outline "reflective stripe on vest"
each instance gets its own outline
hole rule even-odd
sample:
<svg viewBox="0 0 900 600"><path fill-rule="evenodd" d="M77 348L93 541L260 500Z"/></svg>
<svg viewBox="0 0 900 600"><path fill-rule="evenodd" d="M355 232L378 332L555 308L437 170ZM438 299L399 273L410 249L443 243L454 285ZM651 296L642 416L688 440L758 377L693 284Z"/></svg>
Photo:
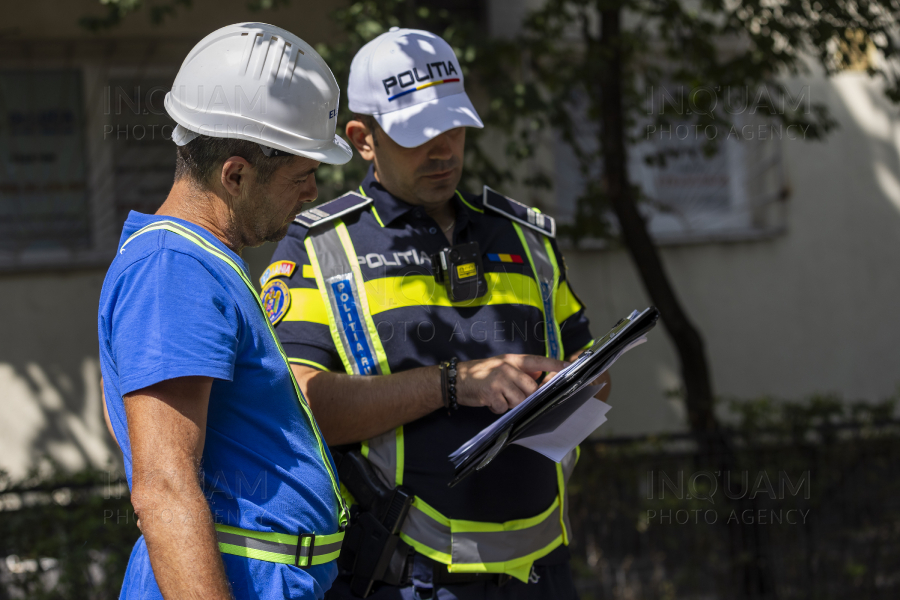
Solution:
<svg viewBox="0 0 900 600"><path fill-rule="evenodd" d="M502 523L455 520L444 516L417 496L401 531L401 538L425 556L448 566L450 572L506 573L527 582L533 561L548 554L560 545L569 543L568 505L566 487L578 456L577 447L557 465L558 497L550 507L535 517ZM348 374L390 374L386 356L372 318L372 307L366 296L367 283L362 278L355 249L344 223L340 220L310 230L304 243L313 266L317 283L328 317L330 332ZM562 358L559 326L555 317L555 304L560 273L552 247L546 237L513 223L535 275L541 298L540 307L544 316L545 346L547 357ZM362 452L369 460L384 483L392 487L403 483L404 451L403 426L362 443ZM363 356L375 367L368 370L360 368Z"/></svg>
<svg viewBox="0 0 900 600"><path fill-rule="evenodd" d="M349 522L349 511L342 497L338 483L327 456L323 439L313 415L297 383L287 357L272 327L259 297L243 269L236 264L228 255L196 233L177 223L170 221L160 221L144 227L133 234L120 247L120 254L129 242L138 236L153 231L164 230L183 237L224 262L236 272L245 284L258 305L262 321L266 323L269 332L275 342L290 376L298 402L316 438L320 457L329 476L338 506L338 522L341 530L345 529ZM216 525L217 531L221 527L227 527L228 532L257 540L287 539L293 537L296 541L297 537L284 534L268 533ZM228 546L235 546L237 550L223 549L220 542L220 550L225 553L251 557L272 562L283 562L267 558L260 558L267 552L232 544L224 544ZM308 539L316 539L323 538L323 544L332 544L343 539L343 531L323 536L304 536ZM337 559L337 554L333 551L322 556L334 555L330 560ZM249 551L254 552L258 556L250 556ZM338 543L337 552L341 548Z"/></svg>
<svg viewBox="0 0 900 600"><path fill-rule="evenodd" d="M436 561L447 565L450 572L506 573L523 581L527 581L534 561L546 555L562 544L568 545L569 524L566 485L580 453L577 448L565 457L561 465L557 465L560 479L560 495L544 512L532 518L500 523L481 522L450 519L441 514L417 496L401 531L401 538L421 553Z"/></svg>
<svg viewBox="0 0 900 600"><path fill-rule="evenodd" d="M512 305L529 306L543 312L544 307L538 285L533 275L487 272L485 276L489 293L472 300L452 302L444 285L436 283L433 276L407 274L403 276L387 277L366 281L364 287L369 303L369 310L373 317L385 312L404 308L429 306L466 308L470 307ZM318 288L292 288L290 308L281 322L304 321L329 326L328 316ZM557 323L562 323L583 308L565 281L558 284L555 301L555 315ZM314 278L312 267L310 266L310 278Z"/></svg>
<svg viewBox="0 0 900 600"><path fill-rule="evenodd" d="M319 565L338 559L344 537L344 532L327 535L311 535L297 536L253 531L225 525L216 524L217 539L220 551L226 554L237 555L264 561L306 567Z"/></svg>
<svg viewBox="0 0 900 600"><path fill-rule="evenodd" d="M344 223L339 220L316 229L307 236L305 244L314 272L318 288L322 294L328 318L330 331L347 373L361 375L390 374L386 357L369 310L365 287L353 247Z"/></svg>
<svg viewBox="0 0 900 600"><path fill-rule="evenodd" d="M518 223L512 222L514 227L525 250L530 264L538 282L543 306L546 355L552 358L563 359L560 340L560 330L554 314L555 301L559 279L559 270L553 250L548 238L529 228L522 228Z"/></svg>

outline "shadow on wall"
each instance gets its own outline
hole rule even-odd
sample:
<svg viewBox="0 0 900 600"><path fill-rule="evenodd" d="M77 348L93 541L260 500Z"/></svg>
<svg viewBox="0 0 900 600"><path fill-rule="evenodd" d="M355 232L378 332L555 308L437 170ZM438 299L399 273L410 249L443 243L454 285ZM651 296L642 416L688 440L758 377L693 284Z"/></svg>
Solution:
<svg viewBox="0 0 900 600"><path fill-rule="evenodd" d="M100 269L7 275L0 278L0 415L0 471L6 471L15 479L25 476L29 470L53 462L69 472L90 467L122 470L121 453L106 429L101 401L99 355L97 336L97 309L106 267ZM249 249L245 255L255 282L268 264L276 245L267 244L259 248Z"/></svg>
<svg viewBox="0 0 900 600"><path fill-rule="evenodd" d="M100 376L96 327L98 302L105 269L98 271L61 272L0 277L0 328L3 332L3 342L0 346L0 409L5 417L0 420L0 470L5 470L15 479L24 475L31 469L51 461L66 470L78 470L88 467L121 469L121 458L115 443L107 432L103 418L99 380Z"/></svg>

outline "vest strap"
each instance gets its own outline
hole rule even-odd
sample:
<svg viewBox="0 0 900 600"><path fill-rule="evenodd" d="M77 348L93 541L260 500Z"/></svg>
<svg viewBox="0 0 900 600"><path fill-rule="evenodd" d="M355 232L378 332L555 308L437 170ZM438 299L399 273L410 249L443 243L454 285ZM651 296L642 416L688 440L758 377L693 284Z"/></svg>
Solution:
<svg viewBox="0 0 900 600"><path fill-rule="evenodd" d="M331 333L347 373L359 375L378 375L390 373L386 357L368 307L365 285L356 258L356 254L345 225L341 220L324 224L311 231L304 242L312 264L317 284L324 300Z"/></svg>
<svg viewBox="0 0 900 600"><path fill-rule="evenodd" d="M529 262L536 277L540 293L544 318L545 347L547 357L562 359L563 348L560 342L561 334L555 315L555 308L557 289L560 275L554 252L548 238L531 229L521 227L518 223L512 222L513 226L525 250Z"/></svg>

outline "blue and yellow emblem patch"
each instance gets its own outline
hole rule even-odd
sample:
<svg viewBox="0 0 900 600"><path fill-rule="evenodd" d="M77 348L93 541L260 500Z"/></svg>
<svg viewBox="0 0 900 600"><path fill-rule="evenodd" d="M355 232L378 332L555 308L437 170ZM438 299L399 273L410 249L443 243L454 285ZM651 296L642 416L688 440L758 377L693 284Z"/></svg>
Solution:
<svg viewBox="0 0 900 600"><path fill-rule="evenodd" d="M279 276L290 277L296 267L296 263L289 261L279 261L270 265L264 272L260 278L260 287L264 286L272 279Z"/></svg>
<svg viewBox="0 0 900 600"><path fill-rule="evenodd" d="M288 311L291 301L291 297L289 287L281 280L273 279L262 289L261 294L262 304L270 322L273 326L282 319Z"/></svg>

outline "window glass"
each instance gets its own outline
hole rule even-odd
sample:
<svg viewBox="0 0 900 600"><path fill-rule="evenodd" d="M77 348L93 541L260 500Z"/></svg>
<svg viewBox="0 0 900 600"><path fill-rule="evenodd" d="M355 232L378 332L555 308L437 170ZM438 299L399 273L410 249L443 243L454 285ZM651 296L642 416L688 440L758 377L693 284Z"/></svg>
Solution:
<svg viewBox="0 0 900 600"><path fill-rule="evenodd" d="M777 123L761 118L738 116L733 127L698 129L693 125L674 123L663 131L658 130L649 135L632 135L633 142L628 148L628 167L630 182L641 190L641 210L647 221L649 232L660 242L698 241L743 238L778 230L782 227L779 213L768 210L784 197L785 184L783 174L781 145L783 139L796 139L796 133ZM573 222L576 215L577 200L583 193L584 179L572 149L558 137L555 142L557 214L562 223ZM586 127L579 132L577 140L581 147L589 150L597 147L596 128ZM717 151L711 155L704 154L704 147L710 139L718 142ZM666 162L648 164L646 158L666 155ZM602 165L598 165L593 177L602 177ZM615 219L609 216L615 228Z"/></svg>
<svg viewBox="0 0 900 600"><path fill-rule="evenodd" d="M91 247L91 218L87 191L81 73L75 69L59 70L0 70L0 256L7 258L34 252L67 250L72 251L87 249Z"/></svg>
<svg viewBox="0 0 900 600"><path fill-rule="evenodd" d="M142 77L112 78L109 82L106 111L110 118L104 134L104 142L113 144L114 196L116 227L120 229L131 210L151 215L156 211L168 195L173 183L176 147L171 138L175 123L164 110L164 97L172 86L172 78L140 76Z"/></svg>

